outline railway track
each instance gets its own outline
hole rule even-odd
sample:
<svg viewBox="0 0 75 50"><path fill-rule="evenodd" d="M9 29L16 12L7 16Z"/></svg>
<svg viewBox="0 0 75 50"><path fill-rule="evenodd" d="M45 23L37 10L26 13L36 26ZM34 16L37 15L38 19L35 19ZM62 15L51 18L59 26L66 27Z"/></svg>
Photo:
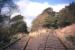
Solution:
<svg viewBox="0 0 75 50"><path fill-rule="evenodd" d="M27 45L26 45L24 50L36 50L37 49L37 50L68 50L67 46L65 46L65 44L58 38L54 35L54 32L44 33L44 35L42 34L41 35L43 35L41 40L40 40L41 37L36 38L36 40L34 39L31 40L31 41L28 41ZM40 45L40 44L42 44ZM45 37L45 38L44 37ZM42 41L41 41L42 40Z"/></svg>
<svg viewBox="0 0 75 50"><path fill-rule="evenodd" d="M23 45L25 46L29 37L27 37L28 35L25 36L22 36L22 37L16 40L17 40L3 47L1 50L17 50L19 47L18 46L19 46L19 43L22 44L21 42L25 43ZM27 38L26 40L25 38ZM21 41L20 43L19 41ZM23 49L24 47L22 47ZM24 39L24 42L23 42ZM17 47L18 47L18 48Z"/></svg>
<svg viewBox="0 0 75 50"><path fill-rule="evenodd" d="M60 44L56 44L56 45L59 45L59 47L56 46L56 47L50 47L51 45L49 45L48 47L46 47L47 45L47 43L50 44L51 42L49 40L52 40L52 39L50 39L48 40L48 38L50 38L48 34L47 39L45 44L45 47L44 50L69 50L68 47L63 43L62 40L58 37L54 35L51 35L51 36L54 36L54 38L56 38L59 41ZM52 32L54 34L54 32ZM62 45L62 47L60 47ZM59 48L57 49L57 48ZM54 40L55 41L55 40ZM49 41L49 42L48 41ZM56 42L57 42L57 41ZM47 48L48 48L48 49Z"/></svg>
<svg viewBox="0 0 75 50"><path fill-rule="evenodd" d="M15 42L16 42L2 49L2 50L28 50L26 49L28 47L28 44L32 50L34 50L32 49L32 44L34 49L36 44L37 45L36 47L37 47L37 50L40 50L39 48L42 46L44 46L43 49L41 49L41 50L69 50L68 47L62 42L62 40L58 37L56 35L54 35L55 32L49 32L49 33L45 33L44 35L43 34L41 34L42 37L37 37L35 41L35 38L31 39L31 37L29 35L26 40L24 40L25 39L25 37L23 37ZM15 44L21 40L21 42L23 42L23 46L21 47L21 45L19 47L17 45L16 48L14 48ZM43 44L42 42L45 41ZM40 38L43 38L40 40ZM24 41L22 41L23 39ZM45 36L45 39L44 39ZM45 35L45 34L47 34ZM31 40L33 40L31 41ZM42 41L42 40L44 40ZM33 43L31 44L31 43ZM40 45L40 44L42 44ZM43 35L43 36L42 35ZM30 40L31 39L31 40ZM21 43L22 44L22 43ZM44 45L43 45L44 44ZM38 46L38 47L37 47ZM17 48L18 47L18 48ZM21 47L21 48L20 47ZM14 48L14 49L13 49ZM19 49L18 48L19 48ZM22 49L21 49L22 48Z"/></svg>
<svg viewBox="0 0 75 50"><path fill-rule="evenodd" d="M26 50L26 48L31 37L29 37L23 49L24 50Z"/></svg>
<svg viewBox="0 0 75 50"><path fill-rule="evenodd" d="M45 44L44 50L46 50L46 46L49 35L49 33L48 33Z"/></svg>
<svg viewBox="0 0 75 50"><path fill-rule="evenodd" d="M66 50L70 50L68 48L62 41L59 37L57 37L58 39L65 49Z"/></svg>
<svg viewBox="0 0 75 50"><path fill-rule="evenodd" d="M75 46L71 43L73 42L68 41L67 39L63 40L58 36L56 36L65 49L66 50L75 50ZM56 30L54 33L57 35ZM60 33L61 33L61 32L60 31ZM65 37L64 36L64 38L65 38Z"/></svg>

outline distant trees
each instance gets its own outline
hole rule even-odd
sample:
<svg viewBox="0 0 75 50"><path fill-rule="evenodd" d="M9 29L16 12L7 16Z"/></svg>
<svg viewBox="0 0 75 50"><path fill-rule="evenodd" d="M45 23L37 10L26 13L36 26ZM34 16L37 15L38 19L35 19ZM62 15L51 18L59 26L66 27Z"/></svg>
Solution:
<svg viewBox="0 0 75 50"><path fill-rule="evenodd" d="M19 15L17 15L14 17L10 19L11 15L15 13L15 12L19 12L17 5L16 6L13 2L13 0L0 0L0 47L3 45L5 45L5 44L10 42L12 36L18 33L19 32L24 33L28 33L26 22L23 21L23 16ZM1 45L1 44L2 44L2 45Z"/></svg>
<svg viewBox="0 0 75 50"><path fill-rule="evenodd" d="M59 13L61 17L61 19L60 22L61 20L61 25L65 26L70 24L75 23L75 3L72 3L68 6L67 6L60 11Z"/></svg>
<svg viewBox="0 0 75 50"><path fill-rule="evenodd" d="M55 20L55 13L52 8L48 8L44 10L42 14L41 14L34 20L32 24L34 24L32 26L32 30L37 30L39 28L50 28L54 26L52 25L54 25L56 21Z"/></svg>
<svg viewBox="0 0 75 50"><path fill-rule="evenodd" d="M27 25L26 24L23 20L23 16L19 15L15 16L15 17L11 19L11 21L10 26L11 24L10 31L13 33L17 32L15 33L20 32L24 32L28 33L27 29Z"/></svg>
<svg viewBox="0 0 75 50"><path fill-rule="evenodd" d="M32 30L38 30L36 29L43 27L41 28L46 28L44 27L49 28L56 28L63 27L69 25L73 23L75 23L75 3L71 3L71 4L67 6L58 12L54 12L52 8L48 8L43 11L43 13L38 16L37 17L33 22L32 25L33 23L32 27Z"/></svg>
<svg viewBox="0 0 75 50"><path fill-rule="evenodd" d="M7 17L8 19L8 16L2 15L0 15L0 42L4 42L3 43L11 41L10 40L9 35L10 35L9 32L8 21Z"/></svg>
<svg viewBox="0 0 75 50"><path fill-rule="evenodd" d="M28 33L27 26L25 22L23 20L23 16L19 15L16 16L11 19L8 19L8 16L6 16L0 15L0 20L1 18L0 23L0 42L6 43L9 43L11 39L10 37L11 37L16 34L19 33ZM5 25L5 23L6 23L6 24ZM3 43L1 43L1 44L2 44Z"/></svg>
<svg viewBox="0 0 75 50"><path fill-rule="evenodd" d="M4 17L1 15L0 16L0 24L2 22Z"/></svg>

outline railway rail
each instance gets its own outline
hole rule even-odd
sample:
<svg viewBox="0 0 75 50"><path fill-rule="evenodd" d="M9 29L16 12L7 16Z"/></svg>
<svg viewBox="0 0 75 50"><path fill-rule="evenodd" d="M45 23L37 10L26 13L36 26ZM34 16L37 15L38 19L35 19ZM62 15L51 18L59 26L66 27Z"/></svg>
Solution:
<svg viewBox="0 0 75 50"><path fill-rule="evenodd" d="M44 45L43 49L41 49L41 50L49 50L50 49L50 50L71 50L66 46L65 43L63 43L63 41L60 38L55 35L56 32L53 31L53 32L47 32L47 33L44 33L44 35L43 34L41 34L42 37L38 37L36 38L37 41L36 42L34 38L31 38L31 36L28 36L28 38L26 39L26 41L24 40L24 45L23 45L23 48L19 50L28 50L26 49L28 47L29 44L31 49L33 44L33 48L34 48L35 45L36 44L38 47L37 47L37 50L40 50L40 49L39 49L40 47L39 47L41 43L39 41L43 42L43 41L46 41L44 43L42 43L42 46L43 44L46 44ZM17 40L14 43L12 43L9 45L6 46L2 50L7 50L7 48L10 48L12 45L14 45L16 42L19 42L20 40L23 39L24 36ZM42 38L43 41L40 40L40 38ZM44 39L44 37L46 38ZM32 41L30 39L32 39ZM30 41L32 42L30 43ZM36 43L38 43L37 45ZM55 46L56 44L57 46ZM31 44L32 43L32 45ZM43 36L42 35L43 35ZM34 41L33 40L34 40ZM38 41L38 42L37 41ZM9 49L10 50L10 49ZM33 49L32 50L33 50Z"/></svg>
<svg viewBox="0 0 75 50"><path fill-rule="evenodd" d="M1 50L10 50L8 49L14 45L14 44L18 42L23 38L28 36L29 35L25 35L20 38L11 43L10 43L2 48Z"/></svg>

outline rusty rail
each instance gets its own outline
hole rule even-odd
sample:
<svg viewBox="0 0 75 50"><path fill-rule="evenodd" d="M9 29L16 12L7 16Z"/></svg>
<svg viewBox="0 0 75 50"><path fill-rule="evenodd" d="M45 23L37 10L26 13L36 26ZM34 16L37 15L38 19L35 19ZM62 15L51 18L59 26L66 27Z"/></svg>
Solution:
<svg viewBox="0 0 75 50"><path fill-rule="evenodd" d="M68 48L59 37L56 36L57 38L63 46L65 49L66 50L70 50ZM55 30L54 33L56 33Z"/></svg>
<svg viewBox="0 0 75 50"><path fill-rule="evenodd" d="M8 48L13 45L24 37L26 36L24 36L20 38L11 43L10 43L2 48L1 50L6 50Z"/></svg>
<svg viewBox="0 0 75 50"><path fill-rule="evenodd" d="M58 39L65 49L66 50L68 50L68 48L62 41L59 37L57 37Z"/></svg>
<svg viewBox="0 0 75 50"><path fill-rule="evenodd" d="M29 37L23 49L24 50L26 50L26 48L30 39L32 38L30 37Z"/></svg>
<svg viewBox="0 0 75 50"><path fill-rule="evenodd" d="M44 50L45 50L47 41L49 36L49 33L48 33L45 44Z"/></svg>

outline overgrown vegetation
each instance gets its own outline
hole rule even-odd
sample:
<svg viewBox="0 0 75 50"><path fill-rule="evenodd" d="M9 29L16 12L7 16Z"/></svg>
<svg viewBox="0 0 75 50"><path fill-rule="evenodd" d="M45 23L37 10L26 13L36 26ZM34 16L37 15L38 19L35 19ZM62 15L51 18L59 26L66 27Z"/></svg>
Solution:
<svg viewBox="0 0 75 50"><path fill-rule="evenodd" d="M26 22L23 21L23 16L19 15L16 16L11 19L10 18L11 14L13 14L13 10L15 10L16 13L17 7L12 1L13 0L1 0L0 3L1 3L0 6L0 47L4 46L4 45L9 43L11 39L11 37L14 37L12 36L18 33L25 33L23 32L28 33ZM48 8L43 11L42 14L41 14L33 21L32 26L32 30L31 28L32 31L42 28L53 28L57 29L58 28L67 26L73 23L75 23L75 3L71 3L71 4L67 6L58 12L54 12L52 8ZM6 3L9 8L9 12L8 12L4 14L1 13L2 9L5 5ZM74 37L69 37L72 38L73 38ZM72 39L70 40L74 41Z"/></svg>
<svg viewBox="0 0 75 50"><path fill-rule="evenodd" d="M41 14L34 20L32 24L34 24L32 26L32 30L38 30L36 29L43 27L41 28L46 28L44 27L49 28L59 28L67 26L73 23L75 23L75 3L71 3L70 5L66 6L64 7L66 8L64 8L58 12L54 12L52 8L48 8L44 10L42 14Z"/></svg>
<svg viewBox="0 0 75 50"><path fill-rule="evenodd" d="M19 15L16 16L11 19L8 18L10 17L0 15L0 20L1 18L0 25L0 47L1 47L9 43L13 36L14 35L16 35L18 33L28 33L27 29L27 25L26 24L23 20L23 16Z"/></svg>
<svg viewBox="0 0 75 50"><path fill-rule="evenodd" d="M71 42L72 42L73 45L75 45L75 35L71 35L65 38L67 39L67 40Z"/></svg>
<svg viewBox="0 0 75 50"><path fill-rule="evenodd" d="M0 48L1 48L7 44L11 42L9 41L13 38L12 37L18 33L28 33L27 26L25 21L23 21L23 16L19 15L17 15L12 18L11 19L11 15L15 13L16 11L17 13L18 8L16 4L13 3L13 0L0 0ZM6 8L6 11L5 9L3 8ZM3 11L5 10L5 12ZM7 10L8 9L8 12ZM14 13L14 11L15 11L15 12Z"/></svg>

